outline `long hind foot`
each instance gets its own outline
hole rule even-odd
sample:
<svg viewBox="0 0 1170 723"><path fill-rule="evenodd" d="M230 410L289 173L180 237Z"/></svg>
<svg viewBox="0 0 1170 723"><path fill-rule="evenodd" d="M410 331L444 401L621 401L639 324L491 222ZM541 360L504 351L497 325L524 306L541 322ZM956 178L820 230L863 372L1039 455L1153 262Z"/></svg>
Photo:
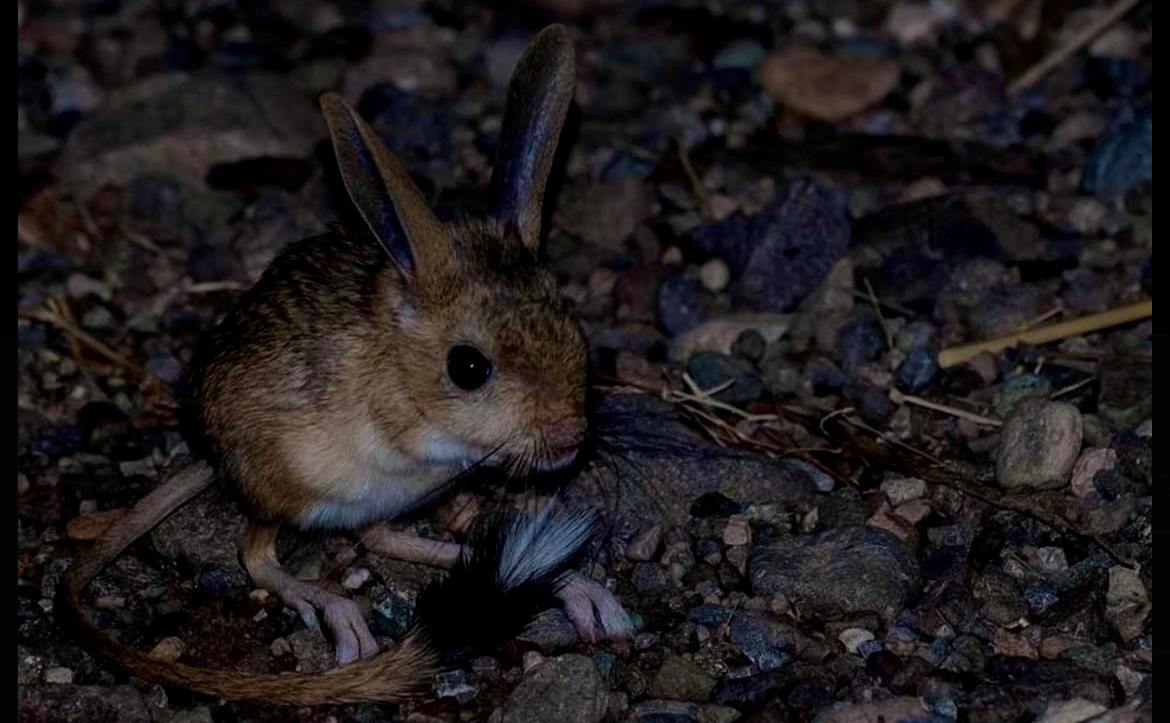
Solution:
<svg viewBox="0 0 1170 723"><path fill-rule="evenodd" d="M340 666L378 653L378 646L363 617L359 606L350 599L325 591L319 587L297 579L282 569L276 557L275 543L278 526L249 525L243 544L243 559L245 567L255 584L278 596L285 604L297 611L305 625L316 632L322 632L316 611L320 611L334 639L336 660Z"/></svg>
<svg viewBox="0 0 1170 723"><path fill-rule="evenodd" d="M612 593L602 585L576 572L572 572L557 593L566 614L572 622L580 639L587 642L629 637L633 631L633 625L627 613ZM362 537L363 542L372 550L390 558L448 569L453 567L462 549L460 545L432 540L406 533L391 530L383 523L366 530Z"/></svg>
<svg viewBox="0 0 1170 723"><path fill-rule="evenodd" d="M613 593L597 582L577 572L572 572L557 594L563 605L566 614L574 626L580 639L587 642L593 642L626 638L633 634L633 622Z"/></svg>

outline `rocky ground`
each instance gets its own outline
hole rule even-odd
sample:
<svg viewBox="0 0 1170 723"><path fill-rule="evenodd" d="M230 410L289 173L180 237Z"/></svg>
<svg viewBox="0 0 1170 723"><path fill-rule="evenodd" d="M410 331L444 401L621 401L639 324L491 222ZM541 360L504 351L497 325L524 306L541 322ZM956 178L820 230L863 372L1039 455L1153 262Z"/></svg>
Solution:
<svg viewBox="0 0 1170 723"><path fill-rule="evenodd" d="M959 344L1120 307L1151 296L1152 4L1145 3L1039 78L1024 73L1103 16L1107 2L778 0L550 0L485 8L451 0L192 2L19 2L18 483L17 614L21 721L637 721L1123 721L1152 719L1152 326L1144 320L941 365L939 352ZM433 700L399 708L371 705L292 711L228 704L144 683L98 664L56 626L49 601L72 554L190 456L174 422L174 391L194 343L285 243L323 227L340 207L315 96L338 88L399 152L442 215L473 208L483 199L509 70L533 30L558 17L579 29L579 84L544 250L593 340L601 449L567 494L607 510L613 530L586 570L620 595L639 625L631 642L579 646L564 615L554 610L504 649L436 679ZM243 671L317 670L329 665L330 649L278 603L252 590L234 555L241 520L230 497L205 495L134 548L91 588L98 624L162 658ZM350 537L290 537L284 559L297 574L346 592L364 606L375 634L391 641L409 623L415 592L435 573L369 556ZM499 485L483 485L408 523L423 534L444 535L455 513L499 500Z"/></svg>

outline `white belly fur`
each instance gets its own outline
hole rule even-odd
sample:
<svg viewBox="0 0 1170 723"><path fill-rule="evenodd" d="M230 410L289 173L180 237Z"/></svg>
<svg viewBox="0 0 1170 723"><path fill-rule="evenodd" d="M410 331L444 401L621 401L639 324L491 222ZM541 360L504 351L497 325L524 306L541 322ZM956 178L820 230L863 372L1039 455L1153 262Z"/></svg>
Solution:
<svg viewBox="0 0 1170 723"><path fill-rule="evenodd" d="M304 447L297 454L303 471L316 489L324 493L324 499L311 507L301 516L301 528L356 528L379 520L392 519L414 505L465 468L470 460L455 451L451 442L440 435L428 435L426 454L422 462L406 457L390 447L379 437L372 425L365 425L351 438L355 444L345 450Z"/></svg>

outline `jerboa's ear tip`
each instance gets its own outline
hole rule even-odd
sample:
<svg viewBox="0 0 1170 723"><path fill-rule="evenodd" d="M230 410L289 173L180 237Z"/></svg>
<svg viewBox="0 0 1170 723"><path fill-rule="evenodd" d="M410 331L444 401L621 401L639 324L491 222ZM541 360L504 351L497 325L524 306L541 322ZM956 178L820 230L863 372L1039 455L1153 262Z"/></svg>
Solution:
<svg viewBox="0 0 1170 723"><path fill-rule="evenodd" d="M569 28L562 24L552 24L542 29L532 41L532 49L537 49L544 55L553 55L558 61L571 61L574 57L574 49L573 35Z"/></svg>
<svg viewBox="0 0 1170 723"><path fill-rule="evenodd" d="M349 105L338 93L330 91L324 93L319 96L318 103L323 113L327 116L335 116L341 114L350 114L352 110Z"/></svg>

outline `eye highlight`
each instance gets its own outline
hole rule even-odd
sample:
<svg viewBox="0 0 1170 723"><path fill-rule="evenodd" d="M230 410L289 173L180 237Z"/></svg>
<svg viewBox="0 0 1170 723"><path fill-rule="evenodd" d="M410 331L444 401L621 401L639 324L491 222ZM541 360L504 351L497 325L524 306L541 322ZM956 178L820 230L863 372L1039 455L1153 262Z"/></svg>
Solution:
<svg viewBox="0 0 1170 723"><path fill-rule="evenodd" d="M447 373L454 384L465 391L473 391L480 388L490 379L492 372L492 363L483 353L473 347L466 345L456 345L450 349L447 358Z"/></svg>

